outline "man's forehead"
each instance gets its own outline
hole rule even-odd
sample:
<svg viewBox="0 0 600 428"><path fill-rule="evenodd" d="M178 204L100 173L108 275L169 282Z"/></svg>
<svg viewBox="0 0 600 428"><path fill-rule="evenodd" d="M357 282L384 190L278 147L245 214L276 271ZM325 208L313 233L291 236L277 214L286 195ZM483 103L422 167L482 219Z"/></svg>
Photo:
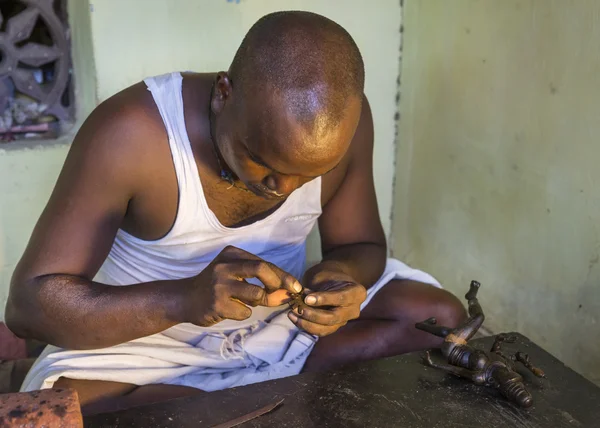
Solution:
<svg viewBox="0 0 600 428"><path fill-rule="evenodd" d="M250 152L259 156L277 171L277 163L285 173L288 167L294 169L305 168L327 169L336 165L346 153L359 120L362 100L355 97L349 100L343 116L339 118L331 118L318 96L313 98L313 110L310 115L305 112L298 117L298 109L290 105L294 98L290 96L282 96L277 90L269 93L265 91L251 102L245 104L240 114L239 130L240 136ZM297 90L310 99L311 90Z"/></svg>
<svg viewBox="0 0 600 428"><path fill-rule="evenodd" d="M268 83L254 85L250 90L245 90L243 96L246 108L258 113L272 114L274 112L285 112L297 122L310 123L318 114L325 113L330 114L330 109L332 94L325 82L319 82L308 85L302 85L280 89Z"/></svg>
<svg viewBox="0 0 600 428"><path fill-rule="evenodd" d="M327 104L323 99L323 94L317 90L296 88L287 90L285 94L280 91L269 91L267 86L264 92L245 102L241 113L243 120L240 125L244 128L244 133L250 136L280 140L284 138L298 141L306 145L323 138L334 131L340 120L333 117L327 108Z"/></svg>
<svg viewBox="0 0 600 428"><path fill-rule="evenodd" d="M331 146L332 140L336 140L340 133L338 127L330 125L325 114L318 114L310 121L299 121L288 111L281 109L268 110L264 109L253 117L247 114L243 129L244 137L248 146L263 149L267 147L272 148L272 151L283 154L287 152L301 152L312 157L323 151L324 146Z"/></svg>
<svg viewBox="0 0 600 428"><path fill-rule="evenodd" d="M264 165L277 172L290 175L299 175L312 177L324 174L335 167L342 159L347 149L347 145L344 139L340 136L339 131L334 129L329 132L318 135L308 132L304 127L288 123L287 130L283 131L280 126L264 133L249 134L245 142L251 157L256 162ZM262 129L267 128L264 124L256 129Z"/></svg>

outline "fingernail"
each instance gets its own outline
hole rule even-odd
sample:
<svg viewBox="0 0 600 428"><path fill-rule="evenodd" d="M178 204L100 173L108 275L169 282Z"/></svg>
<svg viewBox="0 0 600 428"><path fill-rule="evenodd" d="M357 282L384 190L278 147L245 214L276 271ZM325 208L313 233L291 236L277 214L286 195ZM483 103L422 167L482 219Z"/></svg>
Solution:
<svg viewBox="0 0 600 428"><path fill-rule="evenodd" d="M312 296L307 296L305 299L305 303L311 305L315 304L317 301L316 297Z"/></svg>
<svg viewBox="0 0 600 428"><path fill-rule="evenodd" d="M298 319L298 317L293 313L291 311L288 315L288 317L289 317L291 321L295 323Z"/></svg>
<svg viewBox="0 0 600 428"><path fill-rule="evenodd" d="M296 293L300 293L302 291L302 287L300 283L296 281L293 286L293 288Z"/></svg>

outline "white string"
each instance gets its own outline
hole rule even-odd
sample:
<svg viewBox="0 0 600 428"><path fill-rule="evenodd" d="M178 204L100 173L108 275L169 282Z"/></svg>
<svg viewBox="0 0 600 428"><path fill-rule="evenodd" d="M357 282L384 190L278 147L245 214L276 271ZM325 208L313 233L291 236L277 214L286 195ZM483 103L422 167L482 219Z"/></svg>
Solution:
<svg viewBox="0 0 600 428"><path fill-rule="evenodd" d="M247 358L247 354L245 351L244 346L246 338L258 328L261 322L257 322L247 328L236 330L227 335L221 332L217 335L223 339L223 340L220 346L220 356L225 360L229 360L236 359L246 361L246 365L251 361Z"/></svg>

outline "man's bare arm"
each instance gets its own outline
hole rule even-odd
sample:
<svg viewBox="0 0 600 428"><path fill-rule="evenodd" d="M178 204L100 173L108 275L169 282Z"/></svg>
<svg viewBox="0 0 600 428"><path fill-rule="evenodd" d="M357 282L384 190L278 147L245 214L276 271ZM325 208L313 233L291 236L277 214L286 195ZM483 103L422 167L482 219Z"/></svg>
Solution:
<svg viewBox="0 0 600 428"><path fill-rule="evenodd" d="M215 260L195 278L169 281L159 281L120 287L102 284L92 281L110 250L117 232L129 210L157 173L157 158L170 159L166 133L150 95L143 86L137 85L115 96L96 109L77 135L49 202L35 228L28 246L13 276L6 311L6 323L18 336L35 338L57 346L73 349L103 348L159 332L181 322L189 322L203 326L213 325L224 319L244 320L251 315L249 305L277 306L288 296L284 289L293 290L298 284L294 278L252 255L232 247L225 248ZM239 279L257 277L265 286L265 290Z"/></svg>
<svg viewBox="0 0 600 428"><path fill-rule="evenodd" d="M167 282L131 287L112 287L91 281L106 257L137 188L138 173L134 163L140 139L156 138L156 128L144 111L137 108L138 102L133 101L140 89L127 89L99 106L85 122L72 145L52 195L35 228L25 252L13 276L6 311L6 323L18 336L35 338L58 346L70 348L91 348L111 345L160 331L175 324L178 311L177 287Z"/></svg>
<svg viewBox="0 0 600 428"><path fill-rule="evenodd" d="M306 305L301 312L295 311L289 314L290 320L300 328L319 336L329 335L336 331L349 321L360 317L360 307L367 295L366 289L372 286L382 274L386 263L386 241L379 217L372 173L373 125L370 109L365 96L363 103L361 118L348 153L343 177L328 177L329 185L333 184L335 192L326 204L319 222L323 254L323 260L305 273L303 283L311 292L303 299Z"/></svg>
<svg viewBox="0 0 600 428"><path fill-rule="evenodd" d="M386 241L379 216L373 178L373 124L370 107L365 96L363 103L361 118L351 144L345 176L333 196L326 204L319 222L323 254L323 262L307 272L307 278L313 273L326 268L342 270L357 282L368 288L376 282L384 270L386 259Z"/></svg>

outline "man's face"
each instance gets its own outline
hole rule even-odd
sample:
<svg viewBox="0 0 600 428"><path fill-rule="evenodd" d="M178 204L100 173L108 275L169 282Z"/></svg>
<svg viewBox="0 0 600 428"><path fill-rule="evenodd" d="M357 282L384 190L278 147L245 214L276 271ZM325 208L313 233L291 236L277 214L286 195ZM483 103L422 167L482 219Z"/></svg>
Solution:
<svg viewBox="0 0 600 428"><path fill-rule="evenodd" d="M214 132L219 149L225 161L232 171L246 187L260 197L271 199L283 199L307 182L332 170L338 165L347 151L360 117L361 99L356 99L349 103L343 119L333 126L325 113L317 112L311 120L301 123L293 117L283 100L275 95L271 95L260 100L228 102L220 112Z"/></svg>

